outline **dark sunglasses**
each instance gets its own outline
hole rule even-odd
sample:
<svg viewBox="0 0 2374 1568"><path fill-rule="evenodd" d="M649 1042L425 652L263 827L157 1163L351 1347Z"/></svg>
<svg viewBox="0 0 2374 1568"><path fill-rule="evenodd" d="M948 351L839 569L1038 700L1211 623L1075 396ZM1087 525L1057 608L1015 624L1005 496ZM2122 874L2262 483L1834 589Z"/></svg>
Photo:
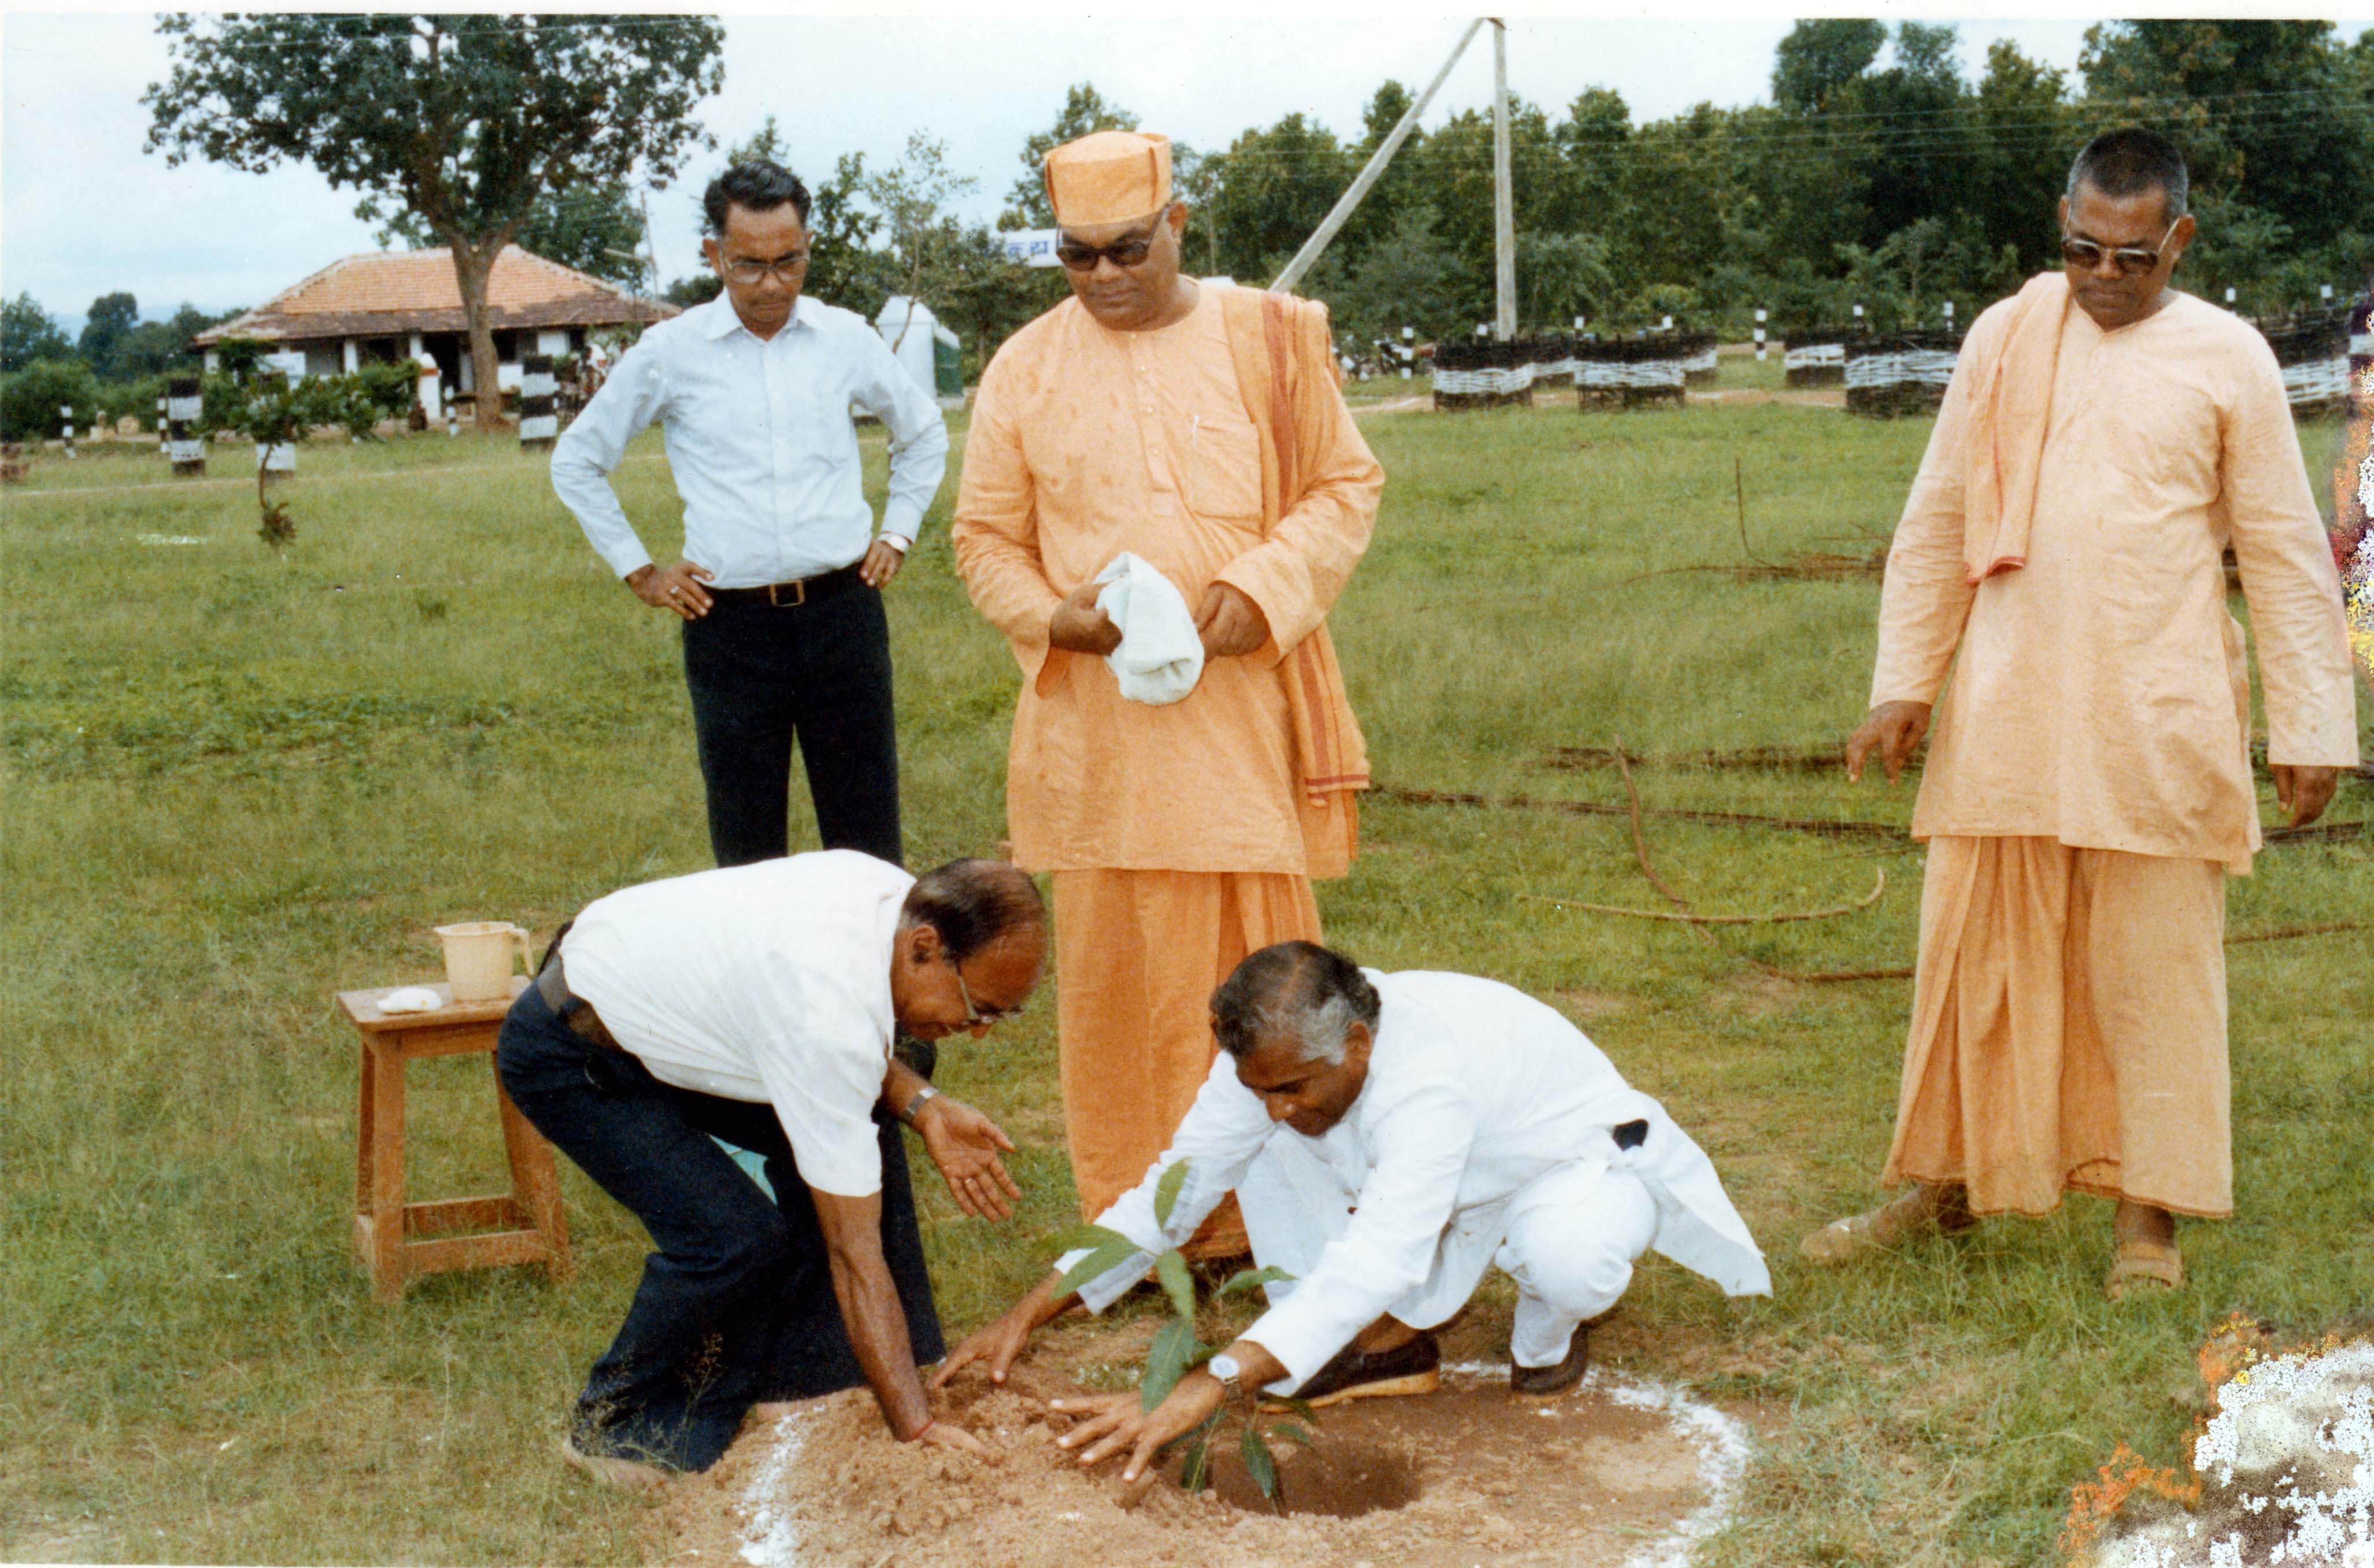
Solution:
<svg viewBox="0 0 2374 1568"><path fill-rule="evenodd" d="M1109 259L1121 268L1134 267L1146 262L1158 232L1158 219L1157 226L1143 235L1128 237L1101 248L1067 241L1059 243L1054 251L1057 258L1067 270L1086 272L1094 270L1101 260Z"/></svg>
<svg viewBox="0 0 2374 1568"><path fill-rule="evenodd" d="M2166 245L2177 223L2172 222L2157 248L2132 246L2110 248L2090 240L2074 237L2064 232L2061 241L2061 251L2065 262L2088 271L2097 269L2106 253L2110 259L2117 273L2122 277L2137 276L2156 268L2161 262Z"/></svg>

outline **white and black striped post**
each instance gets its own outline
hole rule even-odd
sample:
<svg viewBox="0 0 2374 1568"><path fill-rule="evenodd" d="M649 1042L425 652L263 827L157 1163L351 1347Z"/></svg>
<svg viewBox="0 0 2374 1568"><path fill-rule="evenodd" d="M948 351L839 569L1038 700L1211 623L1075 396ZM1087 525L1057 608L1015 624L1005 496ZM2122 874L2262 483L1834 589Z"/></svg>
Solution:
<svg viewBox="0 0 2374 1568"><path fill-rule="evenodd" d="M2237 300L2237 290L2235 287L2230 285L2226 288L2224 294L2225 303L2229 310L2233 308Z"/></svg>
<svg viewBox="0 0 2374 1568"><path fill-rule="evenodd" d="M444 389L444 416L449 437L458 437L458 400L451 386Z"/></svg>
<svg viewBox="0 0 2374 1568"><path fill-rule="evenodd" d="M156 430L159 455L170 461L170 443L168 434L170 415L168 395L160 394L157 401Z"/></svg>
<svg viewBox="0 0 2374 1568"><path fill-rule="evenodd" d="M1864 305L1858 303L1852 306L1853 324L1858 331L1866 328Z"/></svg>
<svg viewBox="0 0 2374 1568"><path fill-rule="evenodd" d="M2333 286L2329 284L2320 286L2320 297L2321 305L2327 308L2331 306L2333 300Z"/></svg>
<svg viewBox="0 0 2374 1568"><path fill-rule="evenodd" d="M1754 312L1755 324L1753 335L1756 360L1760 363L1768 360L1767 331L1768 311L1759 307Z"/></svg>
<svg viewBox="0 0 2374 1568"><path fill-rule="evenodd" d="M202 389L199 376L176 376L169 383L168 417L162 434L175 477L203 477L206 471L205 446L197 432L202 415Z"/></svg>
<svg viewBox="0 0 2374 1568"><path fill-rule="evenodd" d="M64 454L67 459L76 459L75 415L71 405L62 405L61 411Z"/></svg>
<svg viewBox="0 0 2374 1568"><path fill-rule="evenodd" d="M1943 312L1945 326L1946 330L1951 331L1954 324L1955 311L1954 303L1950 299L1944 301Z"/></svg>
<svg viewBox="0 0 2374 1568"><path fill-rule="evenodd" d="M1405 325L1402 330L1402 344L1399 350L1401 361L1401 379L1407 380L1413 377L1415 329L1411 326Z"/></svg>
<svg viewBox="0 0 2374 1568"><path fill-rule="evenodd" d="M520 441L522 451L549 451L554 445L558 436L557 387L552 357L546 354L528 354L522 357Z"/></svg>

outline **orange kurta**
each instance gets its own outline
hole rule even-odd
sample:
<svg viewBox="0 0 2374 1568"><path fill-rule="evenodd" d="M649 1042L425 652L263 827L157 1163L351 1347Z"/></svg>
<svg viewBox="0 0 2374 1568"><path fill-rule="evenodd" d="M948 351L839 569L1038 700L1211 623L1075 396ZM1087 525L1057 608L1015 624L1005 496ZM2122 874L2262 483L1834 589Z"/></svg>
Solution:
<svg viewBox="0 0 2374 1568"><path fill-rule="evenodd" d="M2248 752L2249 690L2242 631L2227 610L2220 552L2234 548L2258 640L2273 762L2350 767L2357 755L2353 685L2335 578L2273 355L2260 335L2230 314L2182 295L2145 321L2107 333L2074 306L2062 316L2049 385L2004 383L2023 429L2043 440L2022 565L1971 584L1964 514L1974 395L2003 348L2015 304L2005 301L1974 324L1890 551L1872 700L1938 703L1913 831L1931 843L1911 1027L1889 1175L1969 1182L1975 1209L2041 1212L2068 1186L2209 1215L2230 1206L2222 937L2224 869L2245 873L2261 838Z"/></svg>
<svg viewBox="0 0 2374 1568"><path fill-rule="evenodd" d="M952 533L958 570L981 612L1007 635L1024 673L1009 757L1007 808L1015 862L1056 874L1059 1029L1073 1162L1089 1214L1142 1175L1184 1113L1211 1059L1206 998L1252 942L1319 935L1306 878L1341 872L1349 855L1352 787L1366 784L1357 732L1336 690L1322 621L1367 548L1382 477L1334 388L1322 312L1295 307L1292 393L1246 385L1266 360L1252 294L1206 283L1187 319L1154 332L1108 330L1068 300L1010 338L990 364L975 403ZM1160 708L1127 701L1102 659L1048 647L1048 623L1062 597L1127 550L1169 576L1192 608L1216 580L1243 590L1265 614L1273 641L1250 655L1210 660L1192 694ZM1298 712L1341 737L1352 761L1319 767L1298 735ZM1292 410L1291 444L1253 413ZM1146 1094L1108 1092L1123 1079L1144 1082Z"/></svg>
<svg viewBox="0 0 2374 1568"><path fill-rule="evenodd" d="M2150 317L2107 334L2078 308L2066 309L2051 385L2007 388L2005 394L2050 404L2025 567L1969 584L1964 560L1965 439L1977 371L2001 345L2012 301L1991 308L1974 324L1890 549L1871 701L1938 701L1934 734L1915 811L1915 835L2045 836L2069 845L2220 861L2244 873L2261 839L2247 752L2248 691L2242 628L2227 613L2221 552L2236 553L2258 645L2272 763L2351 767L2358 758L2353 684L2339 586L2271 348L2247 323L2187 295Z"/></svg>

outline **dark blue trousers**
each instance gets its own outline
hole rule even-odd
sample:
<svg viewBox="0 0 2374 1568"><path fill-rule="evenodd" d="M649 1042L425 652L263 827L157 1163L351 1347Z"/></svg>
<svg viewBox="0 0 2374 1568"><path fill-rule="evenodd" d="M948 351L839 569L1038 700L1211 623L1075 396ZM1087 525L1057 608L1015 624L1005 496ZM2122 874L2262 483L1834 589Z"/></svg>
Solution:
<svg viewBox="0 0 2374 1568"><path fill-rule="evenodd" d="M699 1471L722 1456L751 1404L836 1392L864 1381L841 1320L814 1205L771 1106L700 1094L661 1083L635 1058L577 1036L531 986L516 999L500 1031L496 1062L506 1091L536 1128L645 1225L654 1244L621 1329L592 1371L571 1423L580 1448ZM877 1109L883 1167L882 1242L919 1365L946 1353L923 1259L899 1127ZM777 1196L772 1202L711 1137L760 1154Z"/></svg>
<svg viewBox="0 0 2374 1568"><path fill-rule="evenodd" d="M788 854L789 772L794 743L802 757L823 848L854 848L898 866L902 863L891 660L881 592L861 584L796 607L716 602L706 616L682 626L683 652L715 858L720 866L739 865Z"/></svg>

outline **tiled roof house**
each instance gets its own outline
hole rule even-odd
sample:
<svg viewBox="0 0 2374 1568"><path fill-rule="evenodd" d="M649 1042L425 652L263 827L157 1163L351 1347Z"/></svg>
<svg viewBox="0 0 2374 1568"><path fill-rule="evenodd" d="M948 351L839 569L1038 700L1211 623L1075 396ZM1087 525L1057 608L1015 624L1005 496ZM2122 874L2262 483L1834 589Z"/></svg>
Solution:
<svg viewBox="0 0 2374 1568"><path fill-rule="evenodd" d="M364 363L431 356L446 385L470 394L476 381L467 346L465 319L450 251L441 247L404 253L365 253L337 261L255 308L194 338L214 368L216 345L230 337L258 338L306 354L308 374L346 374ZM522 353L582 353L589 330L629 324L651 324L677 313L673 306L643 299L512 245L499 253L488 278L488 307L503 387L516 387Z"/></svg>

